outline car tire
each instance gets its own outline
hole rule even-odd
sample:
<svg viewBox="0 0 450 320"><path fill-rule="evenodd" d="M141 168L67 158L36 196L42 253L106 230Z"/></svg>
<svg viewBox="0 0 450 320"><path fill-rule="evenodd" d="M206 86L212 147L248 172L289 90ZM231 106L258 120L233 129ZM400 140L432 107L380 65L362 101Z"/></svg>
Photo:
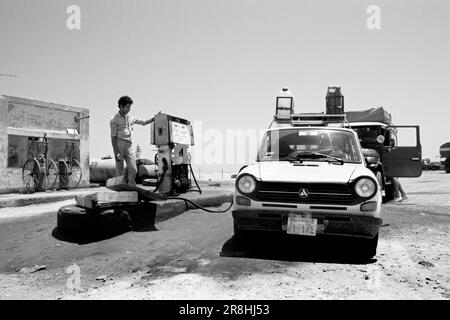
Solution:
<svg viewBox="0 0 450 320"><path fill-rule="evenodd" d="M378 232L375 237L371 239L361 239L360 244L360 253L362 258L367 260L370 259L376 255L376 251L378 243Z"/></svg>
<svg viewBox="0 0 450 320"><path fill-rule="evenodd" d="M68 205L60 208L57 213L57 230L63 235L74 237L98 237L116 233L129 227L127 222L122 219L117 219L110 216L115 215L114 210L108 210L101 212L91 210L73 205Z"/></svg>
<svg viewBox="0 0 450 320"><path fill-rule="evenodd" d="M235 219L234 217L233 219L234 237L237 239L242 240L248 238L249 234L250 231L239 229L239 228L236 217Z"/></svg>
<svg viewBox="0 0 450 320"><path fill-rule="evenodd" d="M87 209L80 207L72 205L68 205L60 208L57 213L57 230L62 234L69 236L85 236L91 234L95 226L95 219L89 214Z"/></svg>

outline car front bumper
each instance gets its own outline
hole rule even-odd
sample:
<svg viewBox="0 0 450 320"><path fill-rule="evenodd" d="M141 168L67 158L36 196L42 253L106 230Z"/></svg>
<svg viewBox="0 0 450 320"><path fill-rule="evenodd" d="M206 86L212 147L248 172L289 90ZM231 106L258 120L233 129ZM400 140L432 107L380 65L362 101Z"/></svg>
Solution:
<svg viewBox="0 0 450 320"><path fill-rule="evenodd" d="M372 238L376 236L382 224L382 219L378 217L358 215L347 215L330 213L312 212L311 217L318 220L317 234L345 236L367 238ZM282 232L286 233L286 227L289 213L285 211L271 211L271 212L259 210L233 210L232 215L239 230L245 230Z"/></svg>

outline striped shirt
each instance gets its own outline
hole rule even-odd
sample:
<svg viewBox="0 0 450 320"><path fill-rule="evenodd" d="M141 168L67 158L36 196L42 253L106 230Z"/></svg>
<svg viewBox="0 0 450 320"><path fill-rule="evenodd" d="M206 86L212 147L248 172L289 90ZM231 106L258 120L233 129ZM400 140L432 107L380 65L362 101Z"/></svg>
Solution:
<svg viewBox="0 0 450 320"><path fill-rule="evenodd" d="M128 115L124 116L117 112L110 121L111 137L116 137L120 139L132 142L131 135L134 124L146 125L151 121L147 120L144 120L132 117Z"/></svg>

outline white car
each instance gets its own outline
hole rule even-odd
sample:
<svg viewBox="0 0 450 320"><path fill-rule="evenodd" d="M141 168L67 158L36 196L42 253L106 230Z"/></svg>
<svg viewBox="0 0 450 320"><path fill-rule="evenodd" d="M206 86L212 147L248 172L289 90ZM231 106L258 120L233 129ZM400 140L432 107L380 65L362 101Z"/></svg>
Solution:
<svg viewBox="0 0 450 320"><path fill-rule="evenodd" d="M382 224L381 213L382 196L380 186L373 172L367 168L357 135L352 129L323 126L313 127L299 127L292 126L285 128L269 129L264 135L255 163L246 166L241 169L236 179L233 211L234 229L235 237L240 238L250 235L252 231L269 231L308 236L334 235L356 237L364 256L371 257L376 254L379 230Z"/></svg>

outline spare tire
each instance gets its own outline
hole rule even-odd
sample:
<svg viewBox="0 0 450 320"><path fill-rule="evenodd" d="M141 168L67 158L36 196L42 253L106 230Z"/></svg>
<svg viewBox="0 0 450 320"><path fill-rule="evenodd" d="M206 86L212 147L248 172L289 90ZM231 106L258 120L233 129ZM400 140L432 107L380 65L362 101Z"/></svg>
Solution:
<svg viewBox="0 0 450 320"><path fill-rule="evenodd" d="M72 205L68 205L60 208L57 213L57 231L64 235L76 237L96 237L116 233L130 227L124 220L114 218L114 210L108 210L101 212L97 210L92 210Z"/></svg>
<svg viewBox="0 0 450 320"><path fill-rule="evenodd" d="M88 234L92 230L93 219L91 215L87 213L87 209L72 205L68 205L60 208L57 213L57 228L60 233L71 236L84 235Z"/></svg>

